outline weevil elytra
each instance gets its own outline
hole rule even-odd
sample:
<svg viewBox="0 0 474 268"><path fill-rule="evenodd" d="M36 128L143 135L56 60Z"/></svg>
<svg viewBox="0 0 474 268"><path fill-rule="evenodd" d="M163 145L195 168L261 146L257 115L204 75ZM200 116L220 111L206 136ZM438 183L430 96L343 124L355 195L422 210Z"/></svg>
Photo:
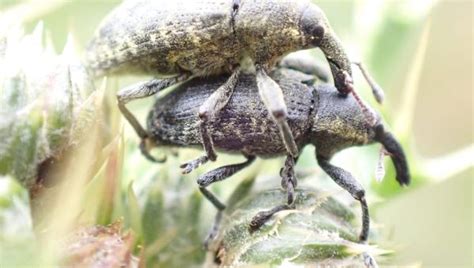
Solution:
<svg viewBox="0 0 474 268"><path fill-rule="evenodd" d="M309 144L315 145L318 164L336 183L347 191L361 204L363 221L360 242L367 242L369 227L369 213L363 186L348 172L331 164L330 160L334 154L349 147L380 143L389 154L396 170L396 178L400 185L408 185L410 181L409 168L402 148L392 134L386 130L378 115L374 125L368 124L361 108L355 99L340 96L332 85L326 84L314 86L302 81L302 77L296 70L278 69L272 76L282 89L288 109L288 124L299 150ZM247 159L245 162L221 167L206 173L197 179L201 193L220 211L215 219L220 219L222 211L225 207L207 188L212 183L226 179L252 163L256 157L269 158L287 155L285 164L281 171L282 187L286 189L288 198L287 203L257 214L250 223L250 231L258 230L274 213L294 207L294 192L297 182L294 170L296 159L287 153L284 143L279 134L279 127L272 119L262 101L258 98L256 77L252 75L244 74L239 77L233 95L229 101L209 124L215 148L220 151L244 155ZM157 101L148 117L147 126L151 138L156 146L198 147L202 145L195 113L212 93L215 87L226 80L228 75L206 78L196 78L179 86L173 93L165 96Z"/></svg>
<svg viewBox="0 0 474 268"><path fill-rule="evenodd" d="M295 158L298 154L298 149L290 130L286 119L288 114L281 89L267 74L279 61L285 55L293 51L318 47L322 50L329 63L336 89L343 95L353 92L351 64L339 40L333 31L323 11L309 0L182 0L178 1L158 0L126 1L113 11L103 22L88 47L86 57L87 64L96 75L114 73L137 73L154 75L159 78L125 88L118 93L119 108L146 144L147 134L125 106L126 102L154 94L166 87L182 82L193 76L201 77L218 74L231 74L228 80L222 82L196 112L199 116L200 134L206 155L187 164L183 170L188 173L195 167L209 160L215 160L216 156L209 128L210 122L229 100L241 72L250 63L256 74L259 96L262 100L277 124L287 152Z"/></svg>

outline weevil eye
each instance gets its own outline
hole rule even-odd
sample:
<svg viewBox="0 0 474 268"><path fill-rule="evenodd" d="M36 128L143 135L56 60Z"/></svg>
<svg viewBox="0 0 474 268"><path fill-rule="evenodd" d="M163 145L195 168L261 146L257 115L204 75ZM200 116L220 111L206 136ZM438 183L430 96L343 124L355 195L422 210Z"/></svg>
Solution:
<svg viewBox="0 0 474 268"><path fill-rule="evenodd" d="M322 26L316 25L312 25L307 27L308 28L305 33L308 41L307 42L312 46L319 46L324 35L324 29Z"/></svg>
<svg viewBox="0 0 474 268"><path fill-rule="evenodd" d="M325 33L325 28L321 24L321 10L315 6L311 5L304 12L301 18L300 25L301 30L302 30L305 37L305 42L308 47L318 47L323 38Z"/></svg>

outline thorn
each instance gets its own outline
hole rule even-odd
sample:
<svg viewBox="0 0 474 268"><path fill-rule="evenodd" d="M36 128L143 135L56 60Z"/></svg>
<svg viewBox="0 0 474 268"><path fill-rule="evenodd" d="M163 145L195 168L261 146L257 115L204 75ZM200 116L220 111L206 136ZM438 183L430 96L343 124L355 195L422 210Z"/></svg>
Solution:
<svg viewBox="0 0 474 268"><path fill-rule="evenodd" d="M42 42L42 39L44 31L44 25L43 21L39 21L35 27L32 34L33 39L35 43L41 46Z"/></svg>
<svg viewBox="0 0 474 268"><path fill-rule="evenodd" d="M96 93L93 94L96 94L94 100L95 109L98 111L101 111L103 107L103 103L105 98L105 94L107 87L107 77L104 77L102 80L98 90L94 92Z"/></svg>
<svg viewBox="0 0 474 268"><path fill-rule="evenodd" d="M74 62L75 54L75 44L72 34L68 34L66 41L66 43L63 49L63 51L61 55L66 62L69 63Z"/></svg>

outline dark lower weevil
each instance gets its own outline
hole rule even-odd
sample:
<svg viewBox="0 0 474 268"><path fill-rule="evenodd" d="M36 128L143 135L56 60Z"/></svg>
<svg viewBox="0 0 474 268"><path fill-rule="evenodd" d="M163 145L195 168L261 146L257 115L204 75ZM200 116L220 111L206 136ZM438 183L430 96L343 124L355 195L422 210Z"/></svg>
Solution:
<svg viewBox="0 0 474 268"><path fill-rule="evenodd" d="M386 131L379 117L374 125L367 124L366 118L355 99L342 97L328 84L312 86L302 82L296 71L280 69L272 76L282 89L288 108L288 122L298 148L302 149L306 144L312 144L317 148L316 155L319 166L339 185L350 193L361 204L363 224L360 239L361 243L367 241L369 229L369 214L363 187L350 173L331 164L330 160L334 154L348 147L366 145L377 142L381 143L390 156L395 167L397 180L402 186L410 183L409 170L403 150L392 134ZM233 95L227 104L209 124L215 148L220 151L244 155L248 159L245 162L221 167L204 174L197 180L201 192L219 211L216 221L216 227L225 206L206 188L211 184L225 179L251 164L257 156L265 158L287 155L285 164L281 171L282 187L287 190L288 202L270 210L258 213L251 222L250 230L255 231L278 211L294 208L294 192L297 182L294 170L296 159L287 153L276 123L271 119L265 106L257 96L257 82L254 76L242 74L237 82ZM227 79L227 76L206 78L196 78L180 86L171 94L165 96L157 101L148 118L148 131L156 146L176 146L189 147L202 146L197 119L195 114L201 105L212 93L215 87Z"/></svg>
<svg viewBox="0 0 474 268"><path fill-rule="evenodd" d="M344 96L352 91L351 64L341 44L331 28L323 11L309 0L181 0L177 1L139 0L124 2L107 17L99 28L95 37L88 46L86 58L87 64L96 75L114 73L130 73L151 74L160 78L128 87L118 93L119 108L142 139L142 149L146 154L149 142L147 134L124 105L131 100L152 95L163 89L186 80L193 76L202 77L219 74L231 74L229 78L220 85L215 84L216 89L195 113L200 116L199 131L206 155L187 164L184 171L189 172L197 166L209 160L215 160L216 156L210 130L211 121L230 99L242 69L255 69L258 92L265 105L276 122L288 153L294 157L298 156L298 149L286 120L288 113L281 90L278 84L267 75L283 56L293 51L318 47L322 50L329 63L337 90Z"/></svg>

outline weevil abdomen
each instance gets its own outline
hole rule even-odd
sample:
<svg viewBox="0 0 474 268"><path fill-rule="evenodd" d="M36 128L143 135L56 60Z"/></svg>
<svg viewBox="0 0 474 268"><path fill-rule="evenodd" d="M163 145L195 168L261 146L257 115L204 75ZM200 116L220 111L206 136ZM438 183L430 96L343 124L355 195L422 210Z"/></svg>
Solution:
<svg viewBox="0 0 474 268"><path fill-rule="evenodd" d="M194 71L199 70L206 74L213 73L222 66L235 65L239 59L235 57L235 52L241 50L235 47L237 43L229 25L231 13L232 2L227 0L158 1L141 1L126 1L116 9L105 19L95 37L88 46L86 58L89 66L96 74L125 72L132 73L149 73L167 75L171 75L186 71Z"/></svg>
<svg viewBox="0 0 474 268"><path fill-rule="evenodd" d="M215 148L227 152L238 152L251 155L267 156L284 155L286 151L276 124L269 115L256 90L255 75L242 75L231 99L210 124L210 128ZM213 91L213 84L218 85L224 81L227 76L202 79L195 79L182 85L172 93L158 100L148 117L148 130L157 143L162 145L201 146L199 132L197 114L199 107ZM297 144L302 146L308 140L307 133L311 128L311 117L315 112L314 93L312 88L296 80L286 78L278 83L283 91L288 108L288 120Z"/></svg>

